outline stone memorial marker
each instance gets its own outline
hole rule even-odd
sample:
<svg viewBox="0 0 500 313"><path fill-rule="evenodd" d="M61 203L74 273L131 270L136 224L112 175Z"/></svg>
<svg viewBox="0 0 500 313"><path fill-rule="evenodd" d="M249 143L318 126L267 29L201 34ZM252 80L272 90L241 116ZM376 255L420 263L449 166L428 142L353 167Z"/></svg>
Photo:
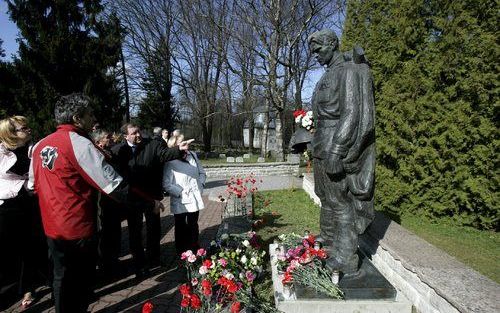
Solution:
<svg viewBox="0 0 500 313"><path fill-rule="evenodd" d="M293 163L299 163L300 161L300 155L296 154L289 154L287 157L288 162Z"/></svg>
<svg viewBox="0 0 500 313"><path fill-rule="evenodd" d="M243 157L245 159L249 159L250 158L250 154L244 154Z"/></svg>
<svg viewBox="0 0 500 313"><path fill-rule="evenodd" d="M227 157L226 160L227 163L234 163L235 162L235 158L233 157Z"/></svg>
<svg viewBox="0 0 500 313"><path fill-rule="evenodd" d="M226 154L219 154L219 158L222 159L226 158Z"/></svg>
<svg viewBox="0 0 500 313"><path fill-rule="evenodd" d="M244 161L245 160L241 157L237 157L236 159L236 163L243 163Z"/></svg>
<svg viewBox="0 0 500 313"><path fill-rule="evenodd" d="M261 157L260 156L257 160L258 163L264 163L265 162L265 158Z"/></svg>

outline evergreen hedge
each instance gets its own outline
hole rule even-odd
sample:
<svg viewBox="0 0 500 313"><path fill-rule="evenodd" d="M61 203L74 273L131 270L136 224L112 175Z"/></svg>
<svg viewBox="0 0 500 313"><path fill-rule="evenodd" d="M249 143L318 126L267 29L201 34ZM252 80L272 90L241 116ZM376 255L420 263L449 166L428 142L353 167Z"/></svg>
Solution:
<svg viewBox="0 0 500 313"><path fill-rule="evenodd" d="M470 225L477 228L499 230L499 160L498 156L499 138L498 134L499 82L498 7L495 1L466 0L420 1L353 0L348 3L348 9L342 41L342 49L349 50L356 44L364 48L371 63L375 79L376 101L377 162L376 205L378 209L398 214L411 213L426 215L432 217L450 217L463 225Z"/></svg>

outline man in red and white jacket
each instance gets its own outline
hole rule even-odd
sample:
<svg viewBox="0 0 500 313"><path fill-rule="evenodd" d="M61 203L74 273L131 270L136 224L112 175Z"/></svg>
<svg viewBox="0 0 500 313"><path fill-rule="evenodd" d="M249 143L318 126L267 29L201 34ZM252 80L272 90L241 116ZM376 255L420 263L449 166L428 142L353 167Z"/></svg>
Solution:
<svg viewBox="0 0 500 313"><path fill-rule="evenodd" d="M53 291L56 313L72 312L87 312L88 305L91 301L93 291L92 287L95 270L95 205L94 191L98 190L116 199L125 199L128 189L123 180L105 160L103 155L88 138L87 131L91 129L94 119L89 103L89 99L81 94L73 94L63 97L56 103L55 118L58 125L57 130L37 143L33 151L33 156L30 168L30 178L29 183L38 195L43 225L47 238L50 253L54 264Z"/></svg>
<svg viewBox="0 0 500 313"><path fill-rule="evenodd" d="M33 150L29 184L38 195L44 229L46 234L50 253L54 263L53 291L56 313L73 313L86 312L93 295L92 285L96 266L95 219L96 213L94 191L98 191L124 203L128 193L128 186L121 177L105 160L104 156L87 136L94 123L94 117L89 104L89 98L81 94L63 96L56 104L55 118L58 125L57 130L37 143ZM180 158L188 148L188 144L185 144L177 150ZM161 203L155 200L155 209Z"/></svg>

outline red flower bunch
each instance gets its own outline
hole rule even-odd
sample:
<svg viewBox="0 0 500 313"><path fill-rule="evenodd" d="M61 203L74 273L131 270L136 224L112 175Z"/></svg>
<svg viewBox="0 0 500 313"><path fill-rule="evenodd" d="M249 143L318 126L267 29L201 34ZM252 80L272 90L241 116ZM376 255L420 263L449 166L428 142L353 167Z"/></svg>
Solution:
<svg viewBox="0 0 500 313"><path fill-rule="evenodd" d="M184 284L179 287L179 289L183 297L181 301L181 307L186 308L190 307L196 310L201 308L202 304L200 297L196 294L195 293L191 293L191 289L189 285L185 284Z"/></svg>
<svg viewBox="0 0 500 313"><path fill-rule="evenodd" d="M282 280L283 285L284 284L291 283L293 282L293 277L290 271L286 271L288 272L285 272L284 277Z"/></svg>
<svg viewBox="0 0 500 313"><path fill-rule="evenodd" d="M227 291L228 292L233 294L237 292L240 288L238 284L233 280L227 278L223 276L218 279L217 284L218 284L225 288Z"/></svg>
<svg viewBox="0 0 500 313"><path fill-rule="evenodd" d="M202 286L202 291L205 296L210 296L212 293L212 286L211 282L205 279L203 279L201 284Z"/></svg>
<svg viewBox="0 0 500 313"><path fill-rule="evenodd" d="M302 109L298 109L300 110L295 110L293 113L294 118L296 118L300 116L302 117L306 115L306 111Z"/></svg>
<svg viewBox="0 0 500 313"><path fill-rule="evenodd" d="M283 270L287 269L282 279L282 283L285 284L293 282L293 272L296 267L301 266L306 266L316 259L323 260L327 258L327 253L317 245L315 236L311 234L307 234L303 239L297 238L297 242L296 246L290 247L284 255L279 256L279 267Z"/></svg>
<svg viewBox="0 0 500 313"><path fill-rule="evenodd" d="M232 194L236 195L236 197L241 198L245 198L248 194L252 194L258 190L258 189L255 185L257 181L253 173L248 176L243 178L239 177L232 177L228 180L227 185L226 192L231 195Z"/></svg>

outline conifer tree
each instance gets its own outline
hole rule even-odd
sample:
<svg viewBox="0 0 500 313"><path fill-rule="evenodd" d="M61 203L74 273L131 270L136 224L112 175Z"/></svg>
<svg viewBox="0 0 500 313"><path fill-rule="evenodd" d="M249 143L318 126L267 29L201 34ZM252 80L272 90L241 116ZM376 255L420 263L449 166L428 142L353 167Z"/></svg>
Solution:
<svg viewBox="0 0 500 313"><path fill-rule="evenodd" d="M33 116L34 121L33 125L38 133L46 133L53 130L53 106L59 96L75 92L85 92L93 101L95 115L102 120L102 124L110 127L119 125L123 113L120 96L115 79L107 74L109 68L117 65L121 42L119 25L116 20L105 21L100 14L103 9L99 0L73 0L61 1L45 0L31 1L13 0L8 3L10 16L20 29L19 56L14 62L19 82L15 95L17 104L12 107L23 110L15 113Z"/></svg>
<svg viewBox="0 0 500 313"><path fill-rule="evenodd" d="M498 14L495 2L480 0L410 1L354 0L349 2L345 27L342 41L344 49L349 49L356 44L364 47L371 62L375 80L377 121L377 205L379 209L399 214L409 212L438 217L448 216L462 224L482 228L499 229L498 120L499 91L498 62L499 58L498 33Z"/></svg>

